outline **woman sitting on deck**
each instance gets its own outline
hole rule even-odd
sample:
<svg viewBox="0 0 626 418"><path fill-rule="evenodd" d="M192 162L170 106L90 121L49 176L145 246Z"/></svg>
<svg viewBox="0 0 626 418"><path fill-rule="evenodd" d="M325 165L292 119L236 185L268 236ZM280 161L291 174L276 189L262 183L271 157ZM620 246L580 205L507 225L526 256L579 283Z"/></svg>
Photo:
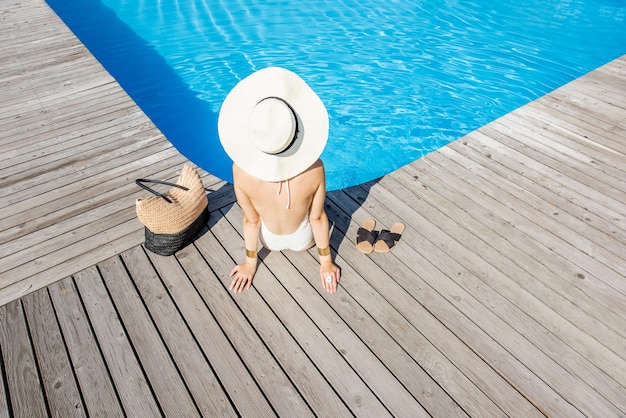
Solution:
<svg viewBox="0 0 626 418"><path fill-rule="evenodd" d="M341 273L332 260L329 244L329 223L324 207L326 189L324 167L320 157L328 137L328 114L320 98L298 75L281 68L272 67L255 72L237 84L225 99L220 112L218 126L220 140L226 152L234 162L233 171L234 188L237 200L243 211L243 226L246 260L232 269L230 289L237 293L250 288L257 267L257 254L258 242L268 249L278 251L286 250L303 251L317 245L320 261L320 276L326 292L335 293Z"/></svg>

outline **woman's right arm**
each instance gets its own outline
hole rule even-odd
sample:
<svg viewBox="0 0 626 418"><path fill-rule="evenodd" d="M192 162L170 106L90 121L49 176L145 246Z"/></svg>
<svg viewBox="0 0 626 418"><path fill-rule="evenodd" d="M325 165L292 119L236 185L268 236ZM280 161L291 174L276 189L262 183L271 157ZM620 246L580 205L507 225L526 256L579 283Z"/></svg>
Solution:
<svg viewBox="0 0 626 418"><path fill-rule="evenodd" d="M237 293L250 288L253 278L256 272L258 260L257 255L260 225L260 218L249 197L245 192L243 188L239 187L239 180L237 174L237 170L233 170L234 174L234 188L238 203L242 209L243 213L243 229L245 252L245 262L234 267L230 274L232 278L230 289Z"/></svg>

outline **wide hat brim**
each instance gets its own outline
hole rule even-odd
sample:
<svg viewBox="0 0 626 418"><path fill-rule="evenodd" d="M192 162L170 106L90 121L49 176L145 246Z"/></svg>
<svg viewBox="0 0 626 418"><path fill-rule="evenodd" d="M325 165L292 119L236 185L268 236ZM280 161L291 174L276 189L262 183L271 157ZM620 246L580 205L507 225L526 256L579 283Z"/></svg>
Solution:
<svg viewBox="0 0 626 418"><path fill-rule="evenodd" d="M277 67L270 67L255 72L238 83L227 96L222 104L218 120L218 131L220 140L224 149L234 163L248 173L262 180L274 182L292 178L309 168L322 154L328 138L329 123L327 111L322 101L303 79L291 71ZM254 145L249 136L249 116L256 105L263 100L272 97L282 99L293 109L298 121L298 133L292 145L284 152L277 154L269 154L260 150Z"/></svg>

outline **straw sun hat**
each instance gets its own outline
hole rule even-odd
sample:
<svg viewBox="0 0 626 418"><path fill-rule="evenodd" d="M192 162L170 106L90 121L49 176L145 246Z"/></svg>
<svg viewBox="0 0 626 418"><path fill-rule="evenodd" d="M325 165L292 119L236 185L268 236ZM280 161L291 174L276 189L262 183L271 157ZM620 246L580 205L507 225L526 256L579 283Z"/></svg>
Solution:
<svg viewBox="0 0 626 418"><path fill-rule="evenodd" d="M238 166L248 173L262 180L274 182L290 179L309 168L320 156L328 139L328 115L324 104L314 91L296 74L283 68L271 67L257 71L239 82L226 97L221 108L218 121L219 138L227 154Z"/></svg>

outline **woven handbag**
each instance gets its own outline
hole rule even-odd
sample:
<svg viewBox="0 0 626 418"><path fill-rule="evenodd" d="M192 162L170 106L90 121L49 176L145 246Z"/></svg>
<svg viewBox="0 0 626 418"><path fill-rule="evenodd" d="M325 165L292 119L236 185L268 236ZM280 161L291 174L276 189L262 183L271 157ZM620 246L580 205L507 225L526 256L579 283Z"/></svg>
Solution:
<svg viewBox="0 0 626 418"><path fill-rule="evenodd" d="M196 235L207 223L209 217L207 196L201 179L196 170L189 165L185 164L175 184L159 180L137 179L136 184L156 195L149 198L140 198L136 200L136 211L139 219L145 227L145 248L157 254L166 256L171 255L191 243ZM162 194L149 187L144 183L162 184L172 186L168 193Z"/></svg>

